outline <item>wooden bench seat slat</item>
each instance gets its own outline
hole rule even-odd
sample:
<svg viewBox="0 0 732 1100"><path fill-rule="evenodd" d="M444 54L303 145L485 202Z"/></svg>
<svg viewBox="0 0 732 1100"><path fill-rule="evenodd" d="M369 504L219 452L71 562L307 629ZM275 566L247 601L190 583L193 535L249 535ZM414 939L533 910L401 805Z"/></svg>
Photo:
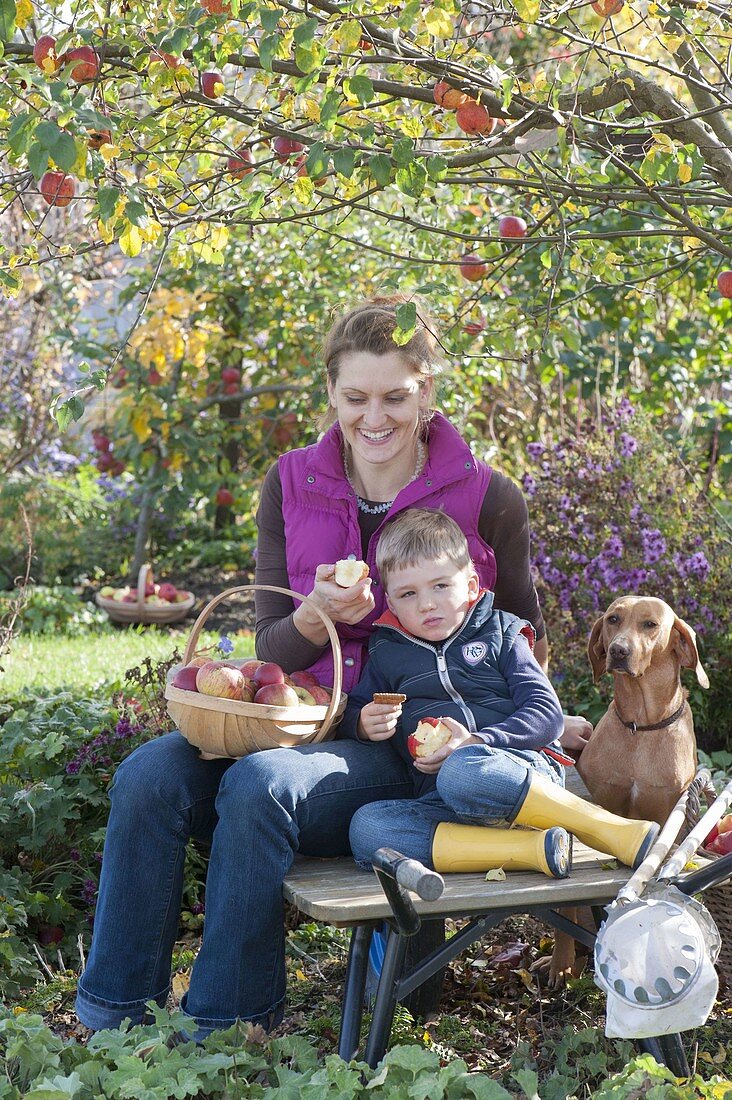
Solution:
<svg viewBox="0 0 732 1100"><path fill-rule="evenodd" d="M442 896L434 902L424 902L412 895L415 906L420 915L465 916L494 909L568 906L575 903L596 904L613 900L632 872L627 868L608 869L609 858L590 849L574 840L574 865L569 877L561 880L551 879L538 872L509 872L505 881L487 881L482 873L444 875L446 888ZM385 918L392 914L374 872L365 872L356 867L352 859L322 859L298 857L284 882L284 897L303 913L314 919L336 925L349 926L360 922Z"/></svg>

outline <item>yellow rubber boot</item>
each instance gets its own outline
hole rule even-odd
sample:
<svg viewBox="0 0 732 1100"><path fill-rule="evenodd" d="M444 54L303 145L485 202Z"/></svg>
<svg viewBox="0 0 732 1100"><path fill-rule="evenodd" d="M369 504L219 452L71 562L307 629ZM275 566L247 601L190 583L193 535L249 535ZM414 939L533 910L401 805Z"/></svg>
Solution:
<svg viewBox="0 0 732 1100"><path fill-rule="evenodd" d="M588 846L614 857L624 864L634 869L643 861L658 835L659 826L656 822L623 818L581 798L540 775L532 774L528 792L514 820L516 824L532 826L538 829L546 829L556 825L562 826Z"/></svg>
<svg viewBox="0 0 732 1100"><path fill-rule="evenodd" d="M485 827L444 822L437 825L432 844L432 861L434 869L439 872L461 872L484 871L501 867L507 870L539 870L551 877L563 878L568 875L572 861L572 839L564 829L555 827L547 831Z"/></svg>

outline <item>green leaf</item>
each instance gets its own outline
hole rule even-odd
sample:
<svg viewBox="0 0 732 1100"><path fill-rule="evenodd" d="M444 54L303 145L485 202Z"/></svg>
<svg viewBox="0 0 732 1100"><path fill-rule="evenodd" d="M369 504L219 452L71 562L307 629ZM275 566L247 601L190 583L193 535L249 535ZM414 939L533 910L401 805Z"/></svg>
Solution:
<svg viewBox="0 0 732 1100"><path fill-rule="evenodd" d="M99 210L100 219L104 222L108 221L114 214L115 208L120 196L120 189L116 187L101 187L97 192L97 202Z"/></svg>
<svg viewBox="0 0 732 1100"><path fill-rule="evenodd" d="M50 412L57 422L61 431L65 430L71 422L80 420L84 412L84 404L82 400L78 395L74 394L65 401L60 401L61 395L57 395L51 405Z"/></svg>
<svg viewBox="0 0 732 1100"><path fill-rule="evenodd" d="M320 106L320 123L323 128L328 131L332 130L337 119L338 113L342 100L340 89L332 88L326 94Z"/></svg>
<svg viewBox="0 0 732 1100"><path fill-rule="evenodd" d="M260 43L259 50L259 57L263 68L267 71L272 72L272 61L282 41L282 36L278 34L270 34L263 37Z"/></svg>
<svg viewBox="0 0 732 1100"><path fill-rule="evenodd" d="M277 7L270 8L268 7L263 7L259 9L259 17L262 28L267 32L271 33L275 28L284 13L284 9Z"/></svg>
<svg viewBox="0 0 732 1100"><path fill-rule="evenodd" d="M310 147L306 162L307 175L313 179L317 179L326 174L330 166L330 162L329 157L322 142L316 142Z"/></svg>
<svg viewBox="0 0 732 1100"><path fill-rule="evenodd" d="M528 23L535 23L539 17L540 11L540 0L512 0L513 5L521 20Z"/></svg>
<svg viewBox="0 0 732 1100"><path fill-rule="evenodd" d="M125 217L133 224L138 227L143 226L148 216L147 210L141 202L137 201L130 201L125 208Z"/></svg>
<svg viewBox="0 0 732 1100"><path fill-rule="evenodd" d="M47 151L43 146L36 142L34 142L29 151L27 156L27 160L29 169L35 178L39 179L47 169L49 160L49 156Z"/></svg>
<svg viewBox="0 0 732 1100"><path fill-rule="evenodd" d="M433 155L428 158L426 162L426 170L430 178L437 181L443 179L447 173L448 167L447 161L441 155Z"/></svg>
<svg viewBox="0 0 732 1100"><path fill-rule="evenodd" d="M266 196L264 191L254 191L249 197L246 212L247 217L251 219L256 219L259 215L264 204Z"/></svg>
<svg viewBox="0 0 732 1100"><path fill-rule="evenodd" d="M420 0L411 0L404 8L399 18L399 24L402 28L411 30L416 19L421 15L422 7Z"/></svg>
<svg viewBox="0 0 732 1100"><path fill-rule="evenodd" d="M398 167L406 167L413 161L415 146L413 140L405 137L396 140L393 145L392 154L394 160Z"/></svg>
<svg viewBox="0 0 732 1100"><path fill-rule="evenodd" d="M179 27L172 33L163 38L159 45L159 49L176 56L180 56L190 43L190 29L186 26Z"/></svg>
<svg viewBox="0 0 732 1100"><path fill-rule="evenodd" d="M415 162L406 167L398 169L396 173L396 182L397 186L402 193L414 198L420 198L427 180L427 171L421 163Z"/></svg>
<svg viewBox="0 0 732 1100"><path fill-rule="evenodd" d="M341 148L334 153L333 158L333 164L336 171L346 178L350 178L354 172L356 161L356 152L348 148Z"/></svg>
<svg viewBox="0 0 732 1100"><path fill-rule="evenodd" d="M391 160L386 154L377 154L368 158L367 165L369 171L379 185L383 187L389 183L391 176Z"/></svg>
<svg viewBox="0 0 732 1100"><path fill-rule="evenodd" d="M9 128L7 139L8 145L12 151L19 155L26 152L33 133L33 124L36 117L28 112L22 112L14 118Z"/></svg>
<svg viewBox="0 0 732 1100"><path fill-rule="evenodd" d="M52 158L58 167L66 171L71 170L76 162L77 158L77 148L76 143L71 134L61 131L55 143L50 149L50 153Z"/></svg>
<svg viewBox="0 0 732 1100"><path fill-rule="evenodd" d="M306 44L312 41L319 22L316 18L308 18L299 23L295 28L293 37L296 45L301 45Z"/></svg>
<svg viewBox="0 0 732 1100"><path fill-rule="evenodd" d="M396 319L399 326L404 330L412 329L416 326L417 310L415 302L406 302L398 306L395 312Z"/></svg>
<svg viewBox="0 0 732 1100"><path fill-rule="evenodd" d="M327 55L326 47L315 41L305 44L296 46L295 51L295 62L298 68L305 74L320 70Z"/></svg>
<svg viewBox="0 0 732 1100"><path fill-rule="evenodd" d="M349 80L349 90L358 98L361 105L365 105L374 99L375 94L372 82L368 77L361 75L357 75Z"/></svg>
<svg viewBox="0 0 732 1100"><path fill-rule="evenodd" d="M15 30L15 25L16 9L15 0L0 0L0 41L5 42L10 42L14 36Z"/></svg>

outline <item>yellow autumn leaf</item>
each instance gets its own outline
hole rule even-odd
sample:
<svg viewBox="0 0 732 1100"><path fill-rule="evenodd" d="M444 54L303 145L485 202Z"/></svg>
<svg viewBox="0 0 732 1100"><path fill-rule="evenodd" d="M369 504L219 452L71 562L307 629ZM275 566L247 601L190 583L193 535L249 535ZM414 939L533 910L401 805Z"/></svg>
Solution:
<svg viewBox="0 0 732 1100"><path fill-rule="evenodd" d="M230 234L228 228L224 226L219 225L212 227L210 238L210 243L212 248L218 252L222 251L228 242Z"/></svg>
<svg viewBox="0 0 732 1100"><path fill-rule="evenodd" d="M318 103L309 98L305 100L303 111L305 118L309 121L316 123L320 121L320 107Z"/></svg>
<svg viewBox="0 0 732 1100"><path fill-rule="evenodd" d="M172 979L172 990L174 997L180 1000L188 990L190 983L190 971L187 970L180 973L176 973Z"/></svg>
<svg viewBox="0 0 732 1100"><path fill-rule="evenodd" d="M185 460L185 456L183 452L173 452L170 456L170 461L169 468L175 472L179 472L183 467Z"/></svg>
<svg viewBox="0 0 732 1100"><path fill-rule="evenodd" d="M488 871L485 876L485 881L506 881L506 873L502 867L499 867Z"/></svg>
<svg viewBox="0 0 732 1100"><path fill-rule="evenodd" d="M684 162L678 166L678 178L680 182L685 183L689 182L692 177L692 168L688 163Z"/></svg>
<svg viewBox="0 0 732 1100"><path fill-rule="evenodd" d="M296 972L296 977L298 981L307 981L307 978L303 970L299 969Z"/></svg>
<svg viewBox="0 0 732 1100"><path fill-rule="evenodd" d="M341 25L339 29L335 32L334 40L341 49L343 53L355 53L363 33L360 23L356 20L348 20Z"/></svg>
<svg viewBox="0 0 732 1100"><path fill-rule="evenodd" d="M654 145L658 148L665 152L672 153L676 150L676 143L667 134L661 133L656 133L654 136Z"/></svg>
<svg viewBox="0 0 732 1100"><path fill-rule="evenodd" d="M16 0L16 14L15 21L18 29L23 30L28 24L32 18L34 13L33 5L30 0ZM55 68L52 61L52 73Z"/></svg>
<svg viewBox="0 0 732 1100"><path fill-rule="evenodd" d="M298 201L304 205L309 205L312 200L314 192L314 185L313 180L306 176L296 178L293 182L293 191Z"/></svg>
<svg viewBox="0 0 732 1100"><path fill-rule="evenodd" d="M127 256L131 258L137 256L141 252L143 241L139 228L128 221L124 230L119 239L119 245L122 252Z"/></svg>
<svg viewBox="0 0 732 1100"><path fill-rule="evenodd" d="M143 443L149 438L152 433L149 424L149 414L147 410L143 408L137 408L131 418L131 428L139 443Z"/></svg>
<svg viewBox="0 0 732 1100"><path fill-rule="evenodd" d="M424 14L424 24L426 29L432 36L446 38L450 37L453 31L453 21L449 13L435 9L431 9Z"/></svg>
<svg viewBox="0 0 732 1100"><path fill-rule="evenodd" d="M114 239L114 231L111 224L98 220L97 223L97 229L101 238L106 244L110 244Z"/></svg>

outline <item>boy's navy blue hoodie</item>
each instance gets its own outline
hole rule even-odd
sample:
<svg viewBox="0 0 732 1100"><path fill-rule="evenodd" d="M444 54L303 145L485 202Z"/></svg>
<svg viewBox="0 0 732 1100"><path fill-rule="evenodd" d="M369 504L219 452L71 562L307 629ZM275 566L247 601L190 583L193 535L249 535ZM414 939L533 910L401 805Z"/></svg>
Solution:
<svg viewBox="0 0 732 1100"><path fill-rule="evenodd" d="M390 611L377 620L369 646L369 659L362 677L351 693L337 736L358 739L357 727L360 712L376 692L399 692L407 696L391 745L408 763L412 763L406 740L423 717L453 717L490 746L537 751L549 747L561 755L562 749L556 741L563 728L562 709L553 688L531 652L534 634L531 624L509 613L493 610L493 593L483 592L468 612L460 630L441 643L430 643L408 634ZM434 788L436 777L413 770L416 795L423 795Z"/></svg>

